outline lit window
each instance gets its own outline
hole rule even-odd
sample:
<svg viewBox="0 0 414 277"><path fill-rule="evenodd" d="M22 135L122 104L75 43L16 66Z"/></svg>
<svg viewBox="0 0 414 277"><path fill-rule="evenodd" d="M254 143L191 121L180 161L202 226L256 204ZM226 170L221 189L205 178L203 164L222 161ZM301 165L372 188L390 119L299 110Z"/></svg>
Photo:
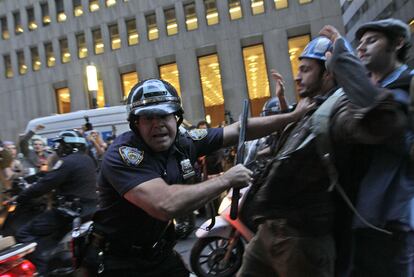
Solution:
<svg viewBox="0 0 414 277"><path fill-rule="evenodd" d="M192 3L185 5L184 8L186 23L186 27L188 31L197 29L198 27L198 19L196 14L195 5L194 3Z"/></svg>
<svg viewBox="0 0 414 277"><path fill-rule="evenodd" d="M261 14L265 12L264 0L251 0L251 6L252 14L254 15Z"/></svg>
<svg viewBox="0 0 414 277"><path fill-rule="evenodd" d="M99 29L97 29L92 31L93 39L94 50L95 54L100 54L104 53L104 45L101 30Z"/></svg>
<svg viewBox="0 0 414 277"><path fill-rule="evenodd" d="M288 1L286 0L274 0L275 6L276 9L280 9L287 8L288 6Z"/></svg>
<svg viewBox="0 0 414 277"><path fill-rule="evenodd" d="M211 122L211 126L216 126L220 124L224 121L224 99L222 91L221 76L219 63L217 54L201 57L198 60L200 76L202 88L204 103L206 118L210 118Z"/></svg>
<svg viewBox="0 0 414 277"><path fill-rule="evenodd" d="M113 50L120 49L121 47L121 40L117 24L114 24L109 26L109 30L111 42L111 49Z"/></svg>
<svg viewBox="0 0 414 277"><path fill-rule="evenodd" d="M101 108L105 107L105 103L104 90L103 82L100 78L98 81L97 104L98 109L99 108Z"/></svg>
<svg viewBox="0 0 414 277"><path fill-rule="evenodd" d="M87 57L88 55L88 49L87 47L84 33L81 33L76 35L76 40L77 44L78 54L79 59L82 59Z"/></svg>
<svg viewBox="0 0 414 277"><path fill-rule="evenodd" d="M17 54L18 66L19 70L19 74L22 75L26 74L28 69L26 63L25 64L25 59L23 51L18 51Z"/></svg>
<svg viewBox="0 0 414 277"><path fill-rule="evenodd" d="M56 89L55 91L56 95L57 105L57 112L60 114L67 113L71 112L71 101L70 92L69 88L65 87L65 88Z"/></svg>
<svg viewBox="0 0 414 277"><path fill-rule="evenodd" d="M18 12L14 12L16 13L13 13L14 22L15 30L15 34L18 35L24 32L23 28L21 24L20 13Z"/></svg>
<svg viewBox="0 0 414 277"><path fill-rule="evenodd" d="M214 25L219 23L219 17L218 10L216 4L216 0L204 0L204 6L205 8L207 25Z"/></svg>
<svg viewBox="0 0 414 277"><path fill-rule="evenodd" d="M12 68L11 59L9 55L4 55L3 58L4 61L5 75L6 78L12 78L13 76L13 72Z"/></svg>
<svg viewBox="0 0 414 277"><path fill-rule="evenodd" d="M57 22L62 22L66 21L67 17L64 11L64 5L63 0L55 0L56 8L56 12Z"/></svg>
<svg viewBox="0 0 414 277"><path fill-rule="evenodd" d="M156 16L155 14L151 14L146 16L147 30L148 36L148 40L155 40L159 38L159 32L156 21Z"/></svg>
<svg viewBox="0 0 414 277"><path fill-rule="evenodd" d="M304 36L293 37L288 39L289 57L290 57L291 65L293 76L293 78L295 78L298 72L299 63L299 59L298 58L306 46L310 41L310 36L308 35L302 35Z"/></svg>
<svg viewBox="0 0 414 277"><path fill-rule="evenodd" d="M37 71L41 69L41 63L40 58L37 47L33 47L30 49L31 55L32 69L33 71Z"/></svg>
<svg viewBox="0 0 414 277"><path fill-rule="evenodd" d="M83 9L82 5L81 0L73 0L73 12L76 17L81 16L83 13Z"/></svg>
<svg viewBox="0 0 414 277"><path fill-rule="evenodd" d="M267 71L266 66L265 55L263 45L259 44L261 45L257 45L243 48L243 57L249 97L250 101L252 116L258 116L260 113L264 104L270 96L270 92Z"/></svg>
<svg viewBox="0 0 414 277"><path fill-rule="evenodd" d="M56 60L54 56L53 48L52 43L49 42L44 44L46 56L47 67L51 67L55 66L56 62Z"/></svg>
<svg viewBox="0 0 414 277"><path fill-rule="evenodd" d="M241 5L240 0L229 0L228 2L230 18L232 20L234 20L242 18L242 9Z"/></svg>
<svg viewBox="0 0 414 277"><path fill-rule="evenodd" d="M71 56L68 45L68 40L65 38L59 40L61 56L61 62L63 63L67 63L71 61Z"/></svg>
<svg viewBox="0 0 414 277"><path fill-rule="evenodd" d="M176 18L175 9L172 8L164 11L166 22L167 35L169 36L174 35L178 33L178 26Z"/></svg>
<svg viewBox="0 0 414 277"><path fill-rule="evenodd" d="M31 31L37 29L38 26L35 20L34 9L35 8L31 7L26 9L27 15L28 25L28 29Z"/></svg>
<svg viewBox="0 0 414 277"><path fill-rule="evenodd" d="M51 19L50 17L48 3L46 2L47 3L42 3L41 6L42 20L43 26L46 26L50 24L51 23Z"/></svg>
<svg viewBox="0 0 414 277"><path fill-rule="evenodd" d="M99 8L99 1L97 0L89 0L89 11L92 12L99 10L100 6Z"/></svg>
<svg viewBox="0 0 414 277"><path fill-rule="evenodd" d="M128 45L134 45L138 44L139 40L139 36L137 30L136 24L136 20L135 19L131 19L126 21L127 32L128 36Z"/></svg>
<svg viewBox="0 0 414 277"><path fill-rule="evenodd" d="M312 2L312 0L299 0L300 5L301 4L304 4Z"/></svg>
<svg viewBox="0 0 414 277"><path fill-rule="evenodd" d="M2 39L6 40L10 38L10 34L8 30L7 19L6 17L1 17L3 18L0 18L1 29L1 33Z"/></svg>
<svg viewBox="0 0 414 277"><path fill-rule="evenodd" d="M127 98L129 93L133 86L139 82L139 80L138 73L135 71L131 72L121 74L121 78L123 93L123 99L125 99Z"/></svg>
<svg viewBox="0 0 414 277"><path fill-rule="evenodd" d="M179 95L180 96L181 96L179 78L179 73L178 68L176 63L170 63L172 64L161 65L159 68L160 75L161 79L162 79L172 84L173 86L177 91Z"/></svg>
<svg viewBox="0 0 414 277"><path fill-rule="evenodd" d="M106 0L106 7L110 7L116 4L116 0Z"/></svg>

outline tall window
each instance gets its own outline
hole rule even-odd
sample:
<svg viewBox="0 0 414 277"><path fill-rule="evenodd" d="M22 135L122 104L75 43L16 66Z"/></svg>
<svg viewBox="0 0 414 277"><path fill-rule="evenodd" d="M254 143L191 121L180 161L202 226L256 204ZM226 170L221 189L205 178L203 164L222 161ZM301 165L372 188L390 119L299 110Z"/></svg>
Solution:
<svg viewBox="0 0 414 277"><path fill-rule="evenodd" d="M219 15L216 3L216 0L204 0L204 4L206 16L207 25L214 25L219 23Z"/></svg>
<svg viewBox="0 0 414 277"><path fill-rule="evenodd" d="M56 16L57 22L62 22L66 21L67 17L64 10L64 4L63 0L55 0L56 8Z"/></svg>
<svg viewBox="0 0 414 277"><path fill-rule="evenodd" d="M176 63L172 63L170 64L162 65L159 67L159 71L161 79L165 80L173 85L174 87L177 91L180 96L181 96L179 78L179 73L178 68Z"/></svg>
<svg viewBox="0 0 414 277"><path fill-rule="evenodd" d="M61 62L63 63L67 63L71 61L71 56L68 45L68 40L65 38L61 39L59 41L61 56Z"/></svg>
<svg viewBox="0 0 414 277"><path fill-rule="evenodd" d="M77 48L78 52L78 58L81 59L86 58L88 55L88 49L86 44L85 35L84 33L80 33L76 35Z"/></svg>
<svg viewBox="0 0 414 277"><path fill-rule="evenodd" d="M99 79L98 82L97 102L97 106L100 108L105 107L104 87L102 79Z"/></svg>
<svg viewBox="0 0 414 277"><path fill-rule="evenodd" d="M92 12L99 10L100 6L99 8L99 1L97 0L89 0L89 11Z"/></svg>
<svg viewBox="0 0 414 277"><path fill-rule="evenodd" d="M24 53L21 49L20 51L17 51L17 56L19 72L20 75L23 75L27 73L27 66L25 62L25 58Z"/></svg>
<svg viewBox="0 0 414 277"><path fill-rule="evenodd" d="M44 45L46 56L47 67L51 67L55 66L56 60L54 55L52 43L50 42L48 42L44 44Z"/></svg>
<svg viewBox="0 0 414 277"><path fill-rule="evenodd" d="M6 40L10 38L10 34L8 30L7 18L5 17L1 17L3 18L0 18L1 31L1 35L2 39Z"/></svg>
<svg viewBox="0 0 414 277"><path fill-rule="evenodd" d="M243 48L243 57L249 96L251 107L252 116L258 116L260 113L264 104L270 96L270 92L266 64L264 49L262 44L248 47Z"/></svg>
<svg viewBox="0 0 414 277"><path fill-rule="evenodd" d="M134 85L138 83L139 79L138 74L136 71L134 71L130 72L124 73L120 75L121 77L122 86L123 94L123 99L125 99L127 98L130 91Z"/></svg>
<svg viewBox="0 0 414 277"><path fill-rule="evenodd" d="M70 92L69 88L65 87L64 88L60 88L55 90L56 97L57 103L57 112L60 114L67 113L71 111L71 103Z"/></svg>
<svg viewBox="0 0 414 277"><path fill-rule="evenodd" d="M37 71L41 69L41 62L38 50L37 46L30 48L31 58L32 69L33 71Z"/></svg>
<svg viewBox="0 0 414 277"><path fill-rule="evenodd" d="M146 16L147 31L148 35L148 40L155 40L159 38L159 31L157 25L156 19L156 15L155 14L151 14Z"/></svg>
<svg viewBox="0 0 414 277"><path fill-rule="evenodd" d="M136 20L134 19L130 19L126 21L127 32L128 36L128 45L134 45L138 44L139 40L139 36L137 30L136 24Z"/></svg>
<svg viewBox="0 0 414 277"><path fill-rule="evenodd" d="M207 121L211 121L211 126L216 126L220 124L224 119L224 99L222 91L221 77L219 63L217 54L201 57L198 60L204 103L206 117Z"/></svg>
<svg viewBox="0 0 414 277"><path fill-rule="evenodd" d="M13 73L11 61L10 55L4 55L3 57L5 72L5 77L7 78L11 78L13 77Z"/></svg>
<svg viewBox="0 0 414 277"><path fill-rule="evenodd" d="M120 49L121 47L121 40L117 24L114 24L109 26L109 30L111 42L111 49L113 50Z"/></svg>
<svg viewBox="0 0 414 277"><path fill-rule="evenodd" d="M164 12L166 23L167 35L169 36L174 35L178 33L178 26L176 18L175 9L173 8L169 9L164 11Z"/></svg>
<svg viewBox="0 0 414 277"><path fill-rule="evenodd" d="M254 15L261 14L265 12L264 0L251 0L251 6L252 14Z"/></svg>
<svg viewBox="0 0 414 277"><path fill-rule="evenodd" d="M275 6L276 9L280 9L287 8L288 6L288 0L274 0Z"/></svg>
<svg viewBox="0 0 414 277"><path fill-rule="evenodd" d="M292 68L293 78L295 78L298 72L299 62L298 58L306 46L310 41L310 35L302 35L304 36L300 36L289 38L288 41L289 54Z"/></svg>
<svg viewBox="0 0 414 277"><path fill-rule="evenodd" d="M242 9L241 5L240 0L229 0L228 2L230 18L232 20L234 20L242 18Z"/></svg>
<svg viewBox="0 0 414 277"><path fill-rule="evenodd" d="M195 3L190 3L185 5L184 4L184 8L186 23L186 27L188 31L197 29L198 27L198 20L195 7Z"/></svg>
<svg viewBox="0 0 414 277"><path fill-rule="evenodd" d="M73 7L73 12L75 17L81 16L83 13L83 9L82 5L81 0L74 0L72 1Z"/></svg>
<svg viewBox="0 0 414 277"><path fill-rule="evenodd" d="M300 5L301 4L304 4L312 2L312 0L299 0Z"/></svg>
<svg viewBox="0 0 414 277"><path fill-rule="evenodd" d="M28 29L31 31L37 29L38 26L35 19L34 8L32 7L28 7L26 10L28 22Z"/></svg>
<svg viewBox="0 0 414 277"><path fill-rule="evenodd" d="M116 4L116 0L107 0L105 1L106 7L110 7Z"/></svg>
<svg viewBox="0 0 414 277"><path fill-rule="evenodd" d="M93 38L94 52L96 54L100 54L104 53L104 45L101 30L99 29L97 29L92 31Z"/></svg>
<svg viewBox="0 0 414 277"><path fill-rule="evenodd" d="M21 22L20 13L18 12L14 12L13 15L15 30L15 34L18 35L24 32L23 28Z"/></svg>
<svg viewBox="0 0 414 277"><path fill-rule="evenodd" d="M43 26L46 26L50 24L51 23L51 19L50 17L48 3L46 2L44 3L42 3L41 6L42 22Z"/></svg>

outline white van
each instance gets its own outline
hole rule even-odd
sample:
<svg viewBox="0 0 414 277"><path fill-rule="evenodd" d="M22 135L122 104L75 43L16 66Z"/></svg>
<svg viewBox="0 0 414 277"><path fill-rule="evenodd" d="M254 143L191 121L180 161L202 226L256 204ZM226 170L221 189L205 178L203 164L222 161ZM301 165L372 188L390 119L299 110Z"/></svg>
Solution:
<svg viewBox="0 0 414 277"><path fill-rule="evenodd" d="M45 126L43 130L35 132L38 135L47 139L47 144L51 146L53 145L51 140L57 136L62 131L70 129L79 129L86 123L85 116L87 116L94 129L99 131L104 140L112 135L113 126L115 126L117 135L119 135L130 130L127 118L126 105L118 106L76 111L69 113L42 117L30 120L27 125L25 132L26 133L30 130L34 130L37 125L41 124ZM184 119L183 123L180 127L180 132L185 132L191 125L191 123Z"/></svg>
<svg viewBox="0 0 414 277"><path fill-rule="evenodd" d="M129 130L129 125L127 118L126 105L121 106L117 106L85 110L81 110L69 113L36 118L28 122L25 132L26 133L30 130L34 130L37 125L41 124L45 126L43 130L35 132L36 134L46 138L49 145L52 145L51 140L58 135L60 131L71 129L79 129L86 123L85 116L87 116L94 129L100 131L101 135L104 140L108 137L112 135L112 126L115 126L117 135Z"/></svg>

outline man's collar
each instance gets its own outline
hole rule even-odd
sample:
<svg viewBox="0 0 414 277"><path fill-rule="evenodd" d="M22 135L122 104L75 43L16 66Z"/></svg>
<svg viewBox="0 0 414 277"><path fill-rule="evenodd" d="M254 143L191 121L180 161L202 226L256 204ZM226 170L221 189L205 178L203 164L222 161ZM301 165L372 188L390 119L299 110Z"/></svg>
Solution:
<svg viewBox="0 0 414 277"><path fill-rule="evenodd" d="M404 71L407 70L408 66L405 64L403 64L385 77L379 84L381 87L385 87L397 80Z"/></svg>

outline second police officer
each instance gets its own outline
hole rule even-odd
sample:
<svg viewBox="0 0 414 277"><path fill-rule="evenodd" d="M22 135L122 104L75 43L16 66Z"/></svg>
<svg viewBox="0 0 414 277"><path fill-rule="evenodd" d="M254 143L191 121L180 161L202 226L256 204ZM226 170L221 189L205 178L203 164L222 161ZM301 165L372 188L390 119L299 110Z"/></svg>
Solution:
<svg viewBox="0 0 414 277"><path fill-rule="evenodd" d="M171 219L203 206L227 189L245 187L251 180L252 172L241 165L236 165L221 176L193 185L186 185L194 174L193 165L198 157L212 152L224 146L235 144L238 138L239 130L238 123L221 128L213 128L206 130L198 129L184 133L179 132L179 127L183 119L183 111L178 93L172 85L165 81L157 79L150 79L139 82L132 88L127 101L128 118L131 130L117 137L107 152L102 163L102 168L98 183L99 195L99 207L94 219L95 224L91 244L97 248L95 252L97 271L102 276L188 276L189 274L180 257L173 249L175 242L174 227ZM263 136L282 128L287 124L301 117L309 108L309 102L305 100L300 103L296 111L288 114L249 119L247 135L248 139Z"/></svg>

